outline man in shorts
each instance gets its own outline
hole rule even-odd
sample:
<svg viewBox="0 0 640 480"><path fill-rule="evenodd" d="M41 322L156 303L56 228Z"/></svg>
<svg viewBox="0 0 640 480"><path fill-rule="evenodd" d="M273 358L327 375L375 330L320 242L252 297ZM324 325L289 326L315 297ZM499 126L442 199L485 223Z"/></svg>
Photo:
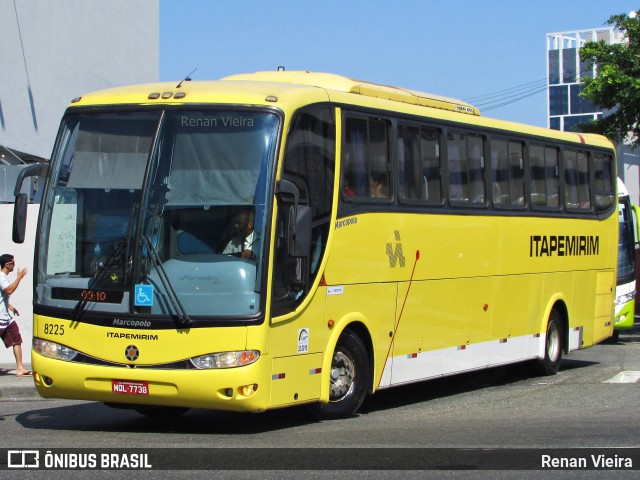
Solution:
<svg viewBox="0 0 640 480"><path fill-rule="evenodd" d="M10 283L8 276L15 269L15 260L13 256L9 254L4 254L0 256L0 336L7 348L13 347L13 350L16 361L16 376L28 376L33 375L31 371L25 369L22 360L22 340L19 328L12 315L19 315L18 310L9 303L10 296L17 288L20 282L28 272L26 268L18 269L15 282Z"/></svg>

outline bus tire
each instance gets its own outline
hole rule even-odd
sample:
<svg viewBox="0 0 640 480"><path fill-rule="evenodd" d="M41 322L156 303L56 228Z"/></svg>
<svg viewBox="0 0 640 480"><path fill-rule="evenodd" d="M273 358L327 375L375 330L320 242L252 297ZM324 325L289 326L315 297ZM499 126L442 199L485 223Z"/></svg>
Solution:
<svg viewBox="0 0 640 480"><path fill-rule="evenodd" d="M366 348L361 339L353 332L347 330L340 336L333 354L330 376L330 391L329 402L325 404L317 403L309 405L309 409L314 416L319 419L334 419L351 417L361 405L367 394L371 376L369 364L369 356Z"/></svg>
<svg viewBox="0 0 640 480"><path fill-rule="evenodd" d="M538 361L538 369L541 374L546 376L555 375L558 371L562 359L563 347L563 334L561 318L558 310L554 308L551 312L548 320L546 332L544 357Z"/></svg>
<svg viewBox="0 0 640 480"><path fill-rule="evenodd" d="M620 331L621 330L614 330L612 335L610 338L608 343L615 344L619 343Z"/></svg>

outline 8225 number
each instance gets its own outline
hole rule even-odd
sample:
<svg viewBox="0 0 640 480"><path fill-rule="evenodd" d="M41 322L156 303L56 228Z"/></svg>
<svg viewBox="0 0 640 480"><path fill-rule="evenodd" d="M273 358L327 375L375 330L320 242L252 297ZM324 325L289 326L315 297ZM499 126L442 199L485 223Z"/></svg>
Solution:
<svg viewBox="0 0 640 480"><path fill-rule="evenodd" d="M64 335L64 327L63 325L55 324L51 324L45 323L44 326L44 333L47 335Z"/></svg>

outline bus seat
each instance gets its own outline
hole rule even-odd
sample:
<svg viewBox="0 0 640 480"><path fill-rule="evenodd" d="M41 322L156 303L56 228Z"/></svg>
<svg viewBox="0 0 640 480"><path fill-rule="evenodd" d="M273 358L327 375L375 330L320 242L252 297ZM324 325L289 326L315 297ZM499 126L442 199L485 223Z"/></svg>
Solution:
<svg viewBox="0 0 640 480"><path fill-rule="evenodd" d="M539 206L547 206L547 195L544 193L532 193L531 195L531 199L532 205Z"/></svg>

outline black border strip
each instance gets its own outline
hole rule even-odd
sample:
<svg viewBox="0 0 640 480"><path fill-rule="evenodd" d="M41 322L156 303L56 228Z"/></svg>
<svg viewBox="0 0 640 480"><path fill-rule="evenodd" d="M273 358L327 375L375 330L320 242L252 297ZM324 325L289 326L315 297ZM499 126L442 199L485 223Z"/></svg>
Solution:
<svg viewBox="0 0 640 480"><path fill-rule="evenodd" d="M640 448L572 448L568 449L546 448L542 449L458 448L219 448L134 449L29 449L20 447L13 449L1 449L0 454L0 470L28 469L35 470L237 470L247 471L268 470L302 470L335 471L374 470L378 471L443 470L640 470Z"/></svg>

